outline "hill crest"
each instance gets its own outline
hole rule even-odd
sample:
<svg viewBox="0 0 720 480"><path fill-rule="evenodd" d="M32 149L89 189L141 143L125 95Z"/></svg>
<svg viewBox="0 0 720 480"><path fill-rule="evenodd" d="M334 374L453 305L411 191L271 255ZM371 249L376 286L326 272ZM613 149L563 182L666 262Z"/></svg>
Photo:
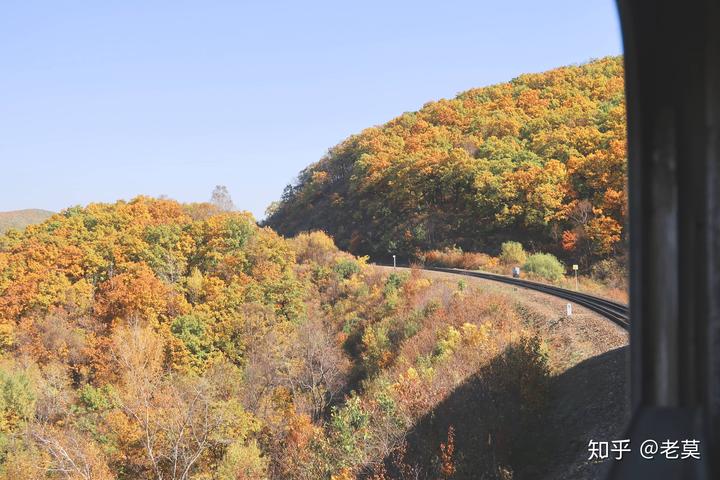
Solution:
<svg viewBox="0 0 720 480"><path fill-rule="evenodd" d="M40 209L22 209L19 210L0 212L0 234L4 233L12 228L17 229L22 229L32 224L36 224L42 222L54 214L56 212Z"/></svg>
<svg viewBox="0 0 720 480"><path fill-rule="evenodd" d="M295 184L286 186L280 201L270 209L266 223L281 233L290 236L306 230L324 230L333 236L340 247L355 253L383 257L395 252L411 257L425 250L456 245L464 249L494 253L502 241L515 240L574 259L605 257L622 253L625 249L626 171L624 75L622 57L607 57L580 65L562 67L541 73L522 74L509 82L465 91L452 99L429 102L416 112L405 113L383 125L371 127L344 140L320 160L301 171Z"/></svg>

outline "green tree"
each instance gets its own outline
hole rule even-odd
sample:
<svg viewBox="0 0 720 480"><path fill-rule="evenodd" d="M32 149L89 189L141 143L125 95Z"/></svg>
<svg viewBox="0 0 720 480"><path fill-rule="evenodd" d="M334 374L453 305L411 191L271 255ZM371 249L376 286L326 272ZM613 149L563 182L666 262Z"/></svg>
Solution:
<svg viewBox="0 0 720 480"><path fill-rule="evenodd" d="M500 260L507 265L521 265L525 263L527 259L527 255L521 243L514 241L506 241L501 246Z"/></svg>

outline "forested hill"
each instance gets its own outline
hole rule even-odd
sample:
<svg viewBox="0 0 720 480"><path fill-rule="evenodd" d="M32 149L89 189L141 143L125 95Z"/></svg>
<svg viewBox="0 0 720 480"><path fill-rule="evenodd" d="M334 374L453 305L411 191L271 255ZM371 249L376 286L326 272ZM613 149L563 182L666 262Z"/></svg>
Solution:
<svg viewBox="0 0 720 480"><path fill-rule="evenodd" d="M531 458L553 458L535 454L531 444L546 446L535 434L547 430L536 426L548 401L551 345L568 343L534 334L527 327L528 318L511 295L476 290L469 284L411 272L382 271L338 249L327 235L317 231L286 240L268 228L259 228L250 214L224 211L212 204L180 204L172 200L138 197L133 200L68 208L41 223L0 235L0 480L94 479L345 480L410 478L393 472L413 472L414 478L457 480L496 477L496 473L537 467ZM486 437L501 431L506 443L487 446ZM442 407L450 397L463 408ZM477 375L482 375L482 394L475 388Z"/></svg>
<svg viewBox="0 0 720 480"><path fill-rule="evenodd" d="M37 209L27 209L23 210L0 212L0 234L1 234L12 228L21 229L25 228L26 226L42 222L51 216L53 212Z"/></svg>
<svg viewBox="0 0 720 480"><path fill-rule="evenodd" d="M296 184L287 186L279 202L270 207L267 224L286 236L305 230L322 229L333 236L340 247L354 253L385 256L394 251L409 255L433 248L456 245L466 250L495 251L503 240L516 240L575 259L607 256L621 253L625 242L626 188L626 142L623 68L622 57L608 57L581 65L564 67L541 73L522 75L506 83L466 91L455 98L428 103L417 112L406 113L381 126L369 128L333 147L326 156L300 173Z"/></svg>

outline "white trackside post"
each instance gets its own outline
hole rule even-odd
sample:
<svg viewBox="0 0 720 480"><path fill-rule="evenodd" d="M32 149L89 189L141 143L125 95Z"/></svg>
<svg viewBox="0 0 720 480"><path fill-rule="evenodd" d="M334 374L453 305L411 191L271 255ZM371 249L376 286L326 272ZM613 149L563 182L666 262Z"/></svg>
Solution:
<svg viewBox="0 0 720 480"><path fill-rule="evenodd" d="M572 316L572 304L570 303L568 303L566 307L566 313L568 317Z"/></svg>
<svg viewBox="0 0 720 480"><path fill-rule="evenodd" d="M393 254L393 267L395 270L396 266L396 256L397 255Z"/></svg>
<svg viewBox="0 0 720 480"><path fill-rule="evenodd" d="M579 291L578 284L578 271L579 267L576 263L575 265L574 263L573 268L575 276L575 281L576 291Z"/></svg>

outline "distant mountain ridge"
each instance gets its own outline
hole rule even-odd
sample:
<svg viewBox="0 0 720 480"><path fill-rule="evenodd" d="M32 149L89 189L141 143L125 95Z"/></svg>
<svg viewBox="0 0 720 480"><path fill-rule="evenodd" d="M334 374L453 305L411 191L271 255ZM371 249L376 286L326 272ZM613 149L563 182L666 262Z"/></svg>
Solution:
<svg viewBox="0 0 720 480"><path fill-rule="evenodd" d="M39 209L23 209L12 211L0 212L0 234L4 233L11 228L22 229L30 225L40 223L52 216L55 212Z"/></svg>

